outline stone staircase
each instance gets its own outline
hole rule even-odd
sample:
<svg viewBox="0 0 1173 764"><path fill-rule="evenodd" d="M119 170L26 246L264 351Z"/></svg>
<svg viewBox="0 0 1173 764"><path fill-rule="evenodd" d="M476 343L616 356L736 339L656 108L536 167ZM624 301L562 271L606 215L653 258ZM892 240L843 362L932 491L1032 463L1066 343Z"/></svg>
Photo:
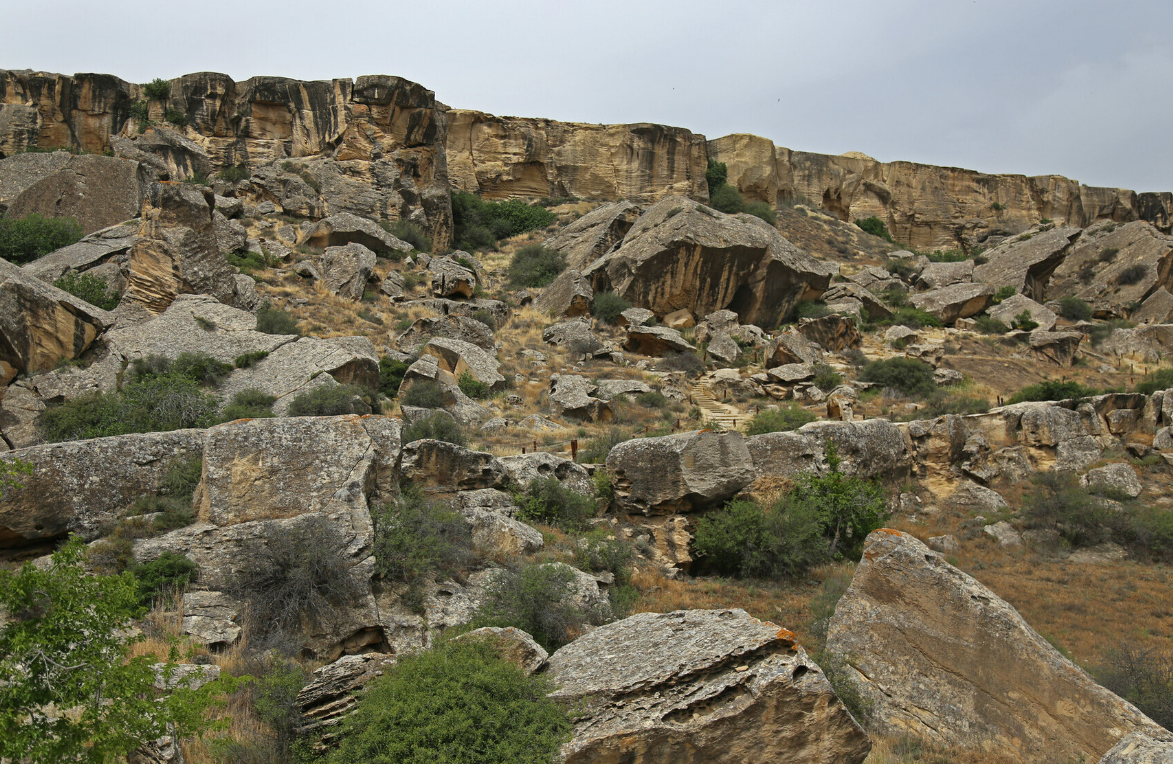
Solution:
<svg viewBox="0 0 1173 764"><path fill-rule="evenodd" d="M703 377L691 385L691 391L693 402L700 410L702 414L702 421L710 426L726 430L740 430L753 417L734 406L722 403L713 396L710 386L711 380L707 377Z"/></svg>

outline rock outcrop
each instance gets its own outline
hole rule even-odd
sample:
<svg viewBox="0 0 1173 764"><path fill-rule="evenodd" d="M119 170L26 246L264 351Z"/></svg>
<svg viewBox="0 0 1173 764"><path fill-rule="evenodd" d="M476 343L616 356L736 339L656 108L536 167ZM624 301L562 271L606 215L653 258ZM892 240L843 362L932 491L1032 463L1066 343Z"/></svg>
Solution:
<svg viewBox="0 0 1173 764"><path fill-rule="evenodd" d="M370 220L350 213L341 213L320 220L310 235L308 243L322 248L341 247L351 244L358 244L371 251L377 256L389 257L397 253L401 254L412 251L411 245L398 239Z"/></svg>
<svg viewBox="0 0 1173 764"><path fill-rule="evenodd" d="M640 215L640 208L625 199L600 206L566 226L545 241L542 245L561 253L567 258L568 267L572 269L582 269L610 251L621 242Z"/></svg>
<svg viewBox="0 0 1173 764"><path fill-rule="evenodd" d="M51 284L66 274L76 274L86 272L105 279L109 287L120 293L125 287L125 280L129 274L130 253L138 239L138 225L116 225L95 232L84 237L76 243L57 250L22 266L22 270Z"/></svg>
<svg viewBox="0 0 1173 764"><path fill-rule="evenodd" d="M534 302L534 308L543 314L558 317L572 318L589 314L594 293L589 282L578 269L568 268L559 275L542 293Z"/></svg>
<svg viewBox="0 0 1173 764"><path fill-rule="evenodd" d="M1079 228L1061 227L1048 230L1033 230L1010 239L984 254L987 262L974 268L974 280L988 285L996 289L1007 286L1014 287L1018 293L1041 302L1048 293L1048 282L1051 276L1062 263L1082 232Z"/></svg>
<svg viewBox="0 0 1173 764"><path fill-rule="evenodd" d="M351 242L343 246L328 247L322 256L322 280L328 291L345 299L357 302L361 300L376 262L376 254L361 244Z"/></svg>
<svg viewBox="0 0 1173 764"><path fill-rule="evenodd" d="M794 634L773 624L756 620L740 609L639 614L589 632L550 655L547 674L556 687L551 696L578 709L572 739L562 747L562 761L568 764L595 762L665 762L729 764L752 761L782 761L860 764L870 751L870 740L836 697L822 671L795 642Z"/></svg>
<svg viewBox="0 0 1173 764"><path fill-rule="evenodd" d="M1098 764L1166 764L1173 760L1173 740L1167 735L1159 737L1155 737L1138 732L1128 735L1103 756Z"/></svg>
<svg viewBox="0 0 1173 764"><path fill-rule="evenodd" d="M1132 308L1158 289L1173 290L1173 236L1163 233L1144 220L1123 224L1103 223L1087 228L1053 275L1045 295L1050 299L1075 296L1091 304L1098 316L1126 316Z"/></svg>
<svg viewBox="0 0 1173 764"><path fill-rule="evenodd" d="M988 306L995 292L994 288L980 283L957 283L946 287L913 295L910 300L916 308L923 310L937 317L945 324L950 325L960 318L965 318L978 314Z"/></svg>
<svg viewBox="0 0 1173 764"><path fill-rule="evenodd" d="M1032 762L1048 758L1095 761L1131 731L1155 734L1160 728L1131 705L1100 686L1037 634L1012 607L908 534L885 529L871 533L851 585L839 603L829 626L827 649L848 663L848 679L873 707L872 717L879 731L897 736L906 734L944 745L983 750L1015 761Z"/></svg>
<svg viewBox="0 0 1173 764"><path fill-rule="evenodd" d="M75 219L86 234L135 218L140 214L151 178L141 163L104 156L81 155L73 157L61 168L26 187L9 204L6 217L17 218L36 213L48 217L66 217Z"/></svg>

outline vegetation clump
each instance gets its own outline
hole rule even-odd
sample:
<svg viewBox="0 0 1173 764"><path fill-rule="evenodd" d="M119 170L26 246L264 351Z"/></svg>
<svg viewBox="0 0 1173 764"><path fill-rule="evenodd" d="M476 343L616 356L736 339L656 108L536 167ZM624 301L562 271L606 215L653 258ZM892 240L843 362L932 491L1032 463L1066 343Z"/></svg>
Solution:
<svg viewBox="0 0 1173 764"><path fill-rule="evenodd" d="M76 273L70 272L55 280L53 285L88 303L104 310L114 310L118 305L121 299L120 293L110 287L106 279L87 273Z"/></svg>
<svg viewBox="0 0 1173 764"><path fill-rule="evenodd" d="M710 204L714 209L728 214L747 213L763 220L773 226L776 222L776 213L766 202L758 200L747 202L737 188L727 183L727 165L709 158L706 176L710 197ZM680 210L669 211L669 218Z"/></svg>
<svg viewBox="0 0 1173 764"><path fill-rule="evenodd" d="M1083 385L1073 380L1062 379L1060 380L1049 380L1024 387L1012 396L1007 403L1011 404L1032 401L1055 401L1086 397L1098 394L1098 390Z"/></svg>
<svg viewBox="0 0 1173 764"><path fill-rule="evenodd" d="M594 517L597 509L594 500L565 486L555 477L532 480L523 493L518 494L515 499L520 509L519 515L523 520L540 522L570 530L583 529L589 519Z"/></svg>
<svg viewBox="0 0 1173 764"><path fill-rule="evenodd" d="M755 415L748 425L745 433L751 436L773 432L792 431L816 419L815 415L793 403L775 410L767 409Z"/></svg>
<svg viewBox="0 0 1173 764"><path fill-rule="evenodd" d="M479 400L488 397L491 390L490 385L480 380L469 371L464 371L458 379L458 385L462 393L473 399Z"/></svg>
<svg viewBox="0 0 1173 764"><path fill-rule="evenodd" d="M0 258L16 265L20 265L30 262L59 249L75 243L82 238L83 230L76 220L69 218L50 218L34 213L22 218L0 218Z"/></svg>
<svg viewBox="0 0 1173 764"><path fill-rule="evenodd" d="M885 388L894 389L909 397L922 397L932 394L937 388L933 375L932 367L917 359L895 357L871 362L864 367L859 375L861 380L878 384Z"/></svg>
<svg viewBox="0 0 1173 764"><path fill-rule="evenodd" d="M510 286L517 288L534 288L548 286L566 267L566 259L563 253L535 244L523 247L513 254L509 269Z"/></svg>
<svg viewBox="0 0 1173 764"><path fill-rule="evenodd" d="M1073 321L1083 321L1090 320L1092 316L1092 309L1090 305L1082 299L1075 297L1065 297L1060 299L1060 315L1065 319Z"/></svg>
<svg viewBox="0 0 1173 764"><path fill-rule="evenodd" d="M237 393L223 410L221 418L225 421L231 421L242 419L270 418L275 416L272 407L276 401L276 397L254 388L248 388Z"/></svg>
<svg viewBox="0 0 1173 764"><path fill-rule="evenodd" d="M383 228L397 238L412 245L414 250L427 253L432 251L432 240L419 226L406 219L401 218L391 222L381 222Z"/></svg>
<svg viewBox="0 0 1173 764"><path fill-rule="evenodd" d="M256 312L257 322L256 329L260 332L273 335L293 335L300 336L301 333L297 326L297 321L285 310L272 306L267 301Z"/></svg>
<svg viewBox="0 0 1173 764"><path fill-rule="evenodd" d="M389 398L396 397L405 375L410 366L407 362L395 359L389 356L381 356L379 363L380 380L379 387L379 393Z"/></svg>
<svg viewBox="0 0 1173 764"><path fill-rule="evenodd" d="M883 239L891 243L895 243L887 228L885 223L879 218L875 216L871 216L866 218L856 220L855 224L866 233Z"/></svg>
<svg viewBox="0 0 1173 764"><path fill-rule="evenodd" d="M453 191L451 195L454 229L454 247L470 251L494 247L499 239L507 238L528 231L548 227L558 218L556 214L539 205L529 205L520 200L514 199L497 202L486 201L473 194L461 191Z"/></svg>
<svg viewBox="0 0 1173 764"><path fill-rule="evenodd" d="M402 432L402 443L409 443L424 439L432 439L463 446L467 445L467 438L462 427L451 415L443 411L436 411L431 414L415 421L405 427Z"/></svg>
<svg viewBox="0 0 1173 764"><path fill-rule="evenodd" d="M445 403L445 394L441 385L434 381L425 379L414 380L401 397L401 405L425 408L442 408Z"/></svg>
<svg viewBox="0 0 1173 764"><path fill-rule="evenodd" d="M385 578L410 584L419 580L437 575L456 576L471 558L471 538L469 525L460 514L442 502L427 500L419 489L413 485L407 485L398 500L387 504L374 515L375 531L374 555L378 574Z"/></svg>
<svg viewBox="0 0 1173 764"><path fill-rule="evenodd" d="M568 565L545 563L529 563L516 568L499 571L487 589L483 603L473 621L474 626L514 627L527 632L546 650L552 652L580 634L585 624L602 622L609 614L599 610L593 610L579 603L575 570Z"/></svg>
<svg viewBox="0 0 1173 764"><path fill-rule="evenodd" d="M1134 392L1150 395L1159 390L1165 390L1173 387L1173 369L1166 368L1159 369L1146 375L1134 388Z"/></svg>
<svg viewBox="0 0 1173 764"><path fill-rule="evenodd" d="M378 404L368 390L352 385L322 385L297 395L290 404L287 414L292 417L315 416L335 416L351 414L370 414Z"/></svg>
<svg viewBox="0 0 1173 764"><path fill-rule="evenodd" d="M608 324L617 324L622 313L632 307L628 301L614 292L607 291L595 294L591 304L591 313L598 320Z"/></svg>

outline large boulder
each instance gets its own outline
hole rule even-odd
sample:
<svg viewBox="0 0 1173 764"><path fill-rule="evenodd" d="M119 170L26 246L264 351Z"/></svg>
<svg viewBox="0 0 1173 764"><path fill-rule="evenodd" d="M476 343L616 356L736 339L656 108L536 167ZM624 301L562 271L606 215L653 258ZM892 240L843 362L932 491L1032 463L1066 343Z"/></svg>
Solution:
<svg viewBox="0 0 1173 764"><path fill-rule="evenodd" d="M572 320L546 327L542 333L542 339L545 343L557 346L571 346L591 349L602 346L588 324L579 320Z"/></svg>
<svg viewBox="0 0 1173 764"><path fill-rule="evenodd" d="M671 353L695 352L695 347L684 340L678 331L664 326L641 326L627 326L624 349L630 352L650 356L660 356Z"/></svg>
<svg viewBox="0 0 1173 764"><path fill-rule="evenodd" d="M180 181L196 175L210 175L216 170L211 159L203 147L182 135L177 130L162 126L150 126L141 134L129 136L113 136L110 142L116 156L140 162L154 170L160 179Z"/></svg>
<svg viewBox="0 0 1173 764"><path fill-rule="evenodd" d="M376 223L368 219L349 213L341 213L321 219L310 235L308 240L311 245L322 249L356 243L370 250L377 256L389 257L397 253L409 253L413 249L411 245L393 236Z"/></svg>
<svg viewBox="0 0 1173 764"><path fill-rule="evenodd" d="M127 225L117 225L89 234L76 243L57 250L22 266L24 271L51 284L66 274L87 272L106 279L108 286L121 291L125 286L124 281L129 269L130 252L137 241L137 226Z"/></svg>
<svg viewBox="0 0 1173 764"><path fill-rule="evenodd" d="M505 487L507 473L504 466L498 458L489 453L473 451L458 445L431 439L422 439L404 445L401 469L403 477L426 490L443 493Z"/></svg>
<svg viewBox="0 0 1173 764"><path fill-rule="evenodd" d="M563 271L542 293L533 303L534 308L542 314L554 317L566 317L570 318L589 314L594 293L589 282L579 270L570 268Z"/></svg>
<svg viewBox="0 0 1173 764"><path fill-rule="evenodd" d="M841 461L840 470L846 474L864 478L894 478L907 476L914 465L911 444L901 428L887 420L874 419L852 422L819 421L810 423L794 431L768 433L747 438L746 445L758 476L768 478L789 478L802 473L826 473L830 468L825 458L827 444L833 444Z"/></svg>
<svg viewBox="0 0 1173 764"><path fill-rule="evenodd" d="M457 315L448 315L436 317L423 317L418 319L396 339L396 345L406 351L414 351L431 339L437 337L454 339L469 343L490 352L495 350L495 339L492 331L486 324L474 319Z"/></svg>
<svg viewBox="0 0 1173 764"><path fill-rule="evenodd" d="M960 318L966 318L982 312L990 304L995 291L994 287L979 283L957 283L952 285L926 292L915 294L911 297L911 301L916 308L927 312L937 317L945 324L950 325Z"/></svg>
<svg viewBox="0 0 1173 764"><path fill-rule="evenodd" d="M829 351L842 351L858 347L862 341L862 335L851 318L836 314L833 314L817 318L803 319L799 322L798 332L810 341Z"/></svg>
<svg viewBox="0 0 1173 764"><path fill-rule="evenodd" d="M784 761L836 764L860 764L872 747L868 737L839 701L820 668L799 648L792 633L736 609L643 613L595 629L550 655L546 674L556 687L551 696L576 708L573 737L563 746L561 760L567 764L602 762L675 762L723 764Z"/></svg>
<svg viewBox="0 0 1173 764"><path fill-rule="evenodd" d="M1024 310L1029 314L1031 319L1039 325L1037 328L1043 331L1052 331L1057 323L1058 316L1047 307L1021 294L1016 294L989 308L988 315L1009 327Z"/></svg>
<svg viewBox="0 0 1173 764"><path fill-rule="evenodd" d="M671 196L660 200L643 214L627 234L620 246L584 270L596 292L612 290L634 305L650 309L660 318L683 308L700 317L725 308L738 313L741 323L775 327L800 299L816 299L829 284L836 268L818 261L786 240L774 227L751 215L727 215L683 197Z"/></svg>
<svg viewBox="0 0 1173 764"><path fill-rule="evenodd" d="M1103 756L1098 764L1168 764L1173 761L1173 738L1167 735L1156 737L1137 731L1125 737Z"/></svg>
<svg viewBox="0 0 1173 764"><path fill-rule="evenodd" d="M470 374L478 381L487 385L490 390L497 391L503 390L505 386L505 378L499 373L499 364L495 356L478 346L462 340L443 337L433 337L421 351L436 358L441 369L450 373L458 380L465 374Z"/></svg>
<svg viewBox="0 0 1173 764"><path fill-rule="evenodd" d="M68 533L77 533L89 538L95 537L103 525L115 519L140 495L158 493L167 472L179 462L200 457L204 450L205 430L180 430L170 432L127 435L36 446L0 454L0 459L7 461L18 459L33 465L33 474L18 476L23 488L6 490L0 498L0 548L12 548L60 537Z"/></svg>
<svg viewBox="0 0 1173 764"><path fill-rule="evenodd" d="M145 167L138 162L97 155L79 155L73 157L60 169L43 177L22 190L10 204L5 217L18 218L34 213L48 217L66 217L76 219L86 234L135 218L140 214L150 178Z"/></svg>
<svg viewBox="0 0 1173 764"><path fill-rule="evenodd" d="M795 330L791 329L777 335L771 342L767 349L764 365L771 368L791 364L814 364L820 362L821 356L820 349Z"/></svg>
<svg viewBox="0 0 1173 764"><path fill-rule="evenodd" d="M898 736L907 734L944 746L974 749L1012 761L1075 760L1096 761L1130 731L1157 734L1160 728L1131 705L1097 684L1034 631L1010 605L907 533L883 529L871 533L849 589L840 601L829 626L827 650L847 663L847 679L871 706L876 732Z"/></svg>
<svg viewBox="0 0 1173 764"><path fill-rule="evenodd" d="M1055 271L1047 290L1048 299L1075 296L1091 304L1098 315L1127 316L1132 307L1160 288L1173 289L1173 236L1162 232L1147 221L1139 220L1123 224L1105 221L1089 226L1073 245L1063 263Z"/></svg>
<svg viewBox="0 0 1173 764"><path fill-rule="evenodd" d="M1077 351L1084 335L1079 332L1063 332L1045 331L1041 329L1031 332L1029 339L1031 350L1038 355L1060 366L1069 367L1074 363Z"/></svg>
<svg viewBox="0 0 1173 764"><path fill-rule="evenodd" d="M0 160L0 216L21 192L41 179L61 169L68 164L73 157L69 152L63 150L48 152L31 152L15 153ZM4 107L0 107L0 126L3 126L3 114ZM0 135L0 147L5 138Z"/></svg>
<svg viewBox="0 0 1173 764"><path fill-rule="evenodd" d="M322 256L322 279L328 291L346 299L357 302L361 300L376 262L376 254L363 245L355 242L344 245L327 248Z"/></svg>
<svg viewBox="0 0 1173 764"><path fill-rule="evenodd" d="M601 206L574 221L544 242L543 246L558 251L566 257L570 269L582 269L609 252L620 242L640 215L640 208L625 199Z"/></svg>
<svg viewBox="0 0 1173 764"><path fill-rule="evenodd" d="M552 375L549 393L549 401L553 415L571 417L582 420L608 422L614 417L609 403L591 395L592 387L586 378L576 375L563 375Z"/></svg>
<svg viewBox="0 0 1173 764"><path fill-rule="evenodd" d="M969 282L973 281L974 263L972 259L955 262L936 262L927 264L917 277L917 285L925 290L938 289L952 284Z"/></svg>
<svg viewBox="0 0 1173 764"><path fill-rule="evenodd" d="M704 430L660 437L633 439L618 444L611 449L606 461L607 469L614 479L616 504L624 511L649 515L697 511L717 506L751 483L755 477L754 465L744 436L735 432L720 433Z"/></svg>
<svg viewBox="0 0 1173 764"><path fill-rule="evenodd" d="M62 359L74 359L81 355L99 335L114 323L113 315L41 280L4 260L0 260L0 365L5 364L19 372L34 373L50 369Z"/></svg>
<svg viewBox="0 0 1173 764"><path fill-rule="evenodd" d="M437 297L446 298L468 299L473 297L477 286L477 277L475 271L462 265L450 256L433 257L428 265L428 270L431 274L432 293Z"/></svg>
<svg viewBox="0 0 1173 764"><path fill-rule="evenodd" d="M1168 324L1173 317L1173 295L1162 286L1158 288L1144 300L1140 307L1130 314L1129 320L1138 324Z"/></svg>
<svg viewBox="0 0 1173 764"><path fill-rule="evenodd" d="M1048 292L1048 282L1051 276L1064 261L1073 245L1081 236L1081 229L1073 227L1058 227L1046 231L1032 230L1019 236L1010 238L983 254L987 261L973 269L973 280L997 288L1013 286L1019 293L1040 302Z"/></svg>
<svg viewBox="0 0 1173 764"><path fill-rule="evenodd" d="M590 476L584 467L574 462L543 451L538 451L532 453L499 457L511 481L516 485L525 487L533 480L555 478L568 488L581 495L589 495L594 492Z"/></svg>

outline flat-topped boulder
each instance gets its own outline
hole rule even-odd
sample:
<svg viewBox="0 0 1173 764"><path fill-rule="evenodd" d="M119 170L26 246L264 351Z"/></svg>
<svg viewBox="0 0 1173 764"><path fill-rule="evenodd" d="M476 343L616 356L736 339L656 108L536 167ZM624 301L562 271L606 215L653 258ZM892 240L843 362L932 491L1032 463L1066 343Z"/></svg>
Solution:
<svg viewBox="0 0 1173 764"><path fill-rule="evenodd" d="M912 295L910 299L914 306L935 316L948 326L960 318L966 318L982 312L991 302L995 291L993 287L980 283L957 283L938 289Z"/></svg>
<svg viewBox="0 0 1173 764"><path fill-rule="evenodd" d="M487 385L490 390L499 391L505 388L505 378L499 373L499 364L495 356L478 346L466 341L444 337L432 337L425 346L422 353L436 357L441 369L450 373L458 380L463 374L470 374L478 381Z"/></svg>
<svg viewBox="0 0 1173 764"><path fill-rule="evenodd" d="M988 308L988 315L992 318L1000 321L1008 327L1025 311L1029 314L1031 320L1038 324L1038 329L1044 331L1052 331L1057 323L1058 317L1054 312L1045 306L1021 294L1016 294Z"/></svg>
<svg viewBox="0 0 1173 764"><path fill-rule="evenodd" d="M430 339L438 337L460 340L474 345L488 352L495 351L495 339L492 331L486 324L468 317L457 315L447 315L436 317L423 317L418 319L396 339L396 343L400 348L414 350L427 343Z"/></svg>
<svg viewBox="0 0 1173 764"><path fill-rule="evenodd" d="M376 223L366 218L350 213L341 213L321 219L308 238L309 244L323 249L355 243L360 244L373 252L378 256L389 257L396 253L409 253L414 249L411 245L393 236Z"/></svg>
<svg viewBox="0 0 1173 764"><path fill-rule="evenodd" d="M662 326L629 326L626 330L625 350L643 355L654 356L661 356L667 353L695 352L695 347L686 341L677 330Z"/></svg>

